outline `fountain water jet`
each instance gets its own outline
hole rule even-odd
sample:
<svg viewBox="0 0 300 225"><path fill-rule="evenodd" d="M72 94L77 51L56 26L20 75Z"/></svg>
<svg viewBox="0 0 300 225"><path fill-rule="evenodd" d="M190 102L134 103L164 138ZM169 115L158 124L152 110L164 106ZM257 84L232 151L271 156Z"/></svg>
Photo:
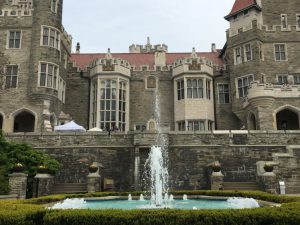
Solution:
<svg viewBox="0 0 300 225"><path fill-rule="evenodd" d="M164 196L167 195L168 197L168 157L167 148L168 144L167 140L163 134L161 129L160 102L160 95L158 90L156 88L155 95L155 117L157 132L156 140L155 141L155 145L151 147L150 153L145 165L148 171L148 176L151 180L151 197L152 203L159 207L163 205L167 201L164 201Z"/></svg>

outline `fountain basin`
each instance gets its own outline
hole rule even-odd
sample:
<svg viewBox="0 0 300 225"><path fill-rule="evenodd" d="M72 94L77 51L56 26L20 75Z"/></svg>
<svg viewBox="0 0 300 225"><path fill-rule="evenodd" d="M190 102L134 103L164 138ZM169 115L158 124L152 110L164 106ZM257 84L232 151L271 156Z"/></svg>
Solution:
<svg viewBox="0 0 300 225"><path fill-rule="evenodd" d="M156 206L153 201L147 200L143 200L143 201L135 199L129 201L125 199L111 199L107 200L103 199L68 199L61 203L57 203L49 209L94 209L92 210L101 209L121 209L125 210L140 209L166 209L164 208L173 209L193 210L204 209L232 209L255 208L260 207L257 201L253 199L245 198L210 198L212 199L204 198L198 198L196 199L190 199L184 200L180 199L176 199L167 202L161 206Z"/></svg>

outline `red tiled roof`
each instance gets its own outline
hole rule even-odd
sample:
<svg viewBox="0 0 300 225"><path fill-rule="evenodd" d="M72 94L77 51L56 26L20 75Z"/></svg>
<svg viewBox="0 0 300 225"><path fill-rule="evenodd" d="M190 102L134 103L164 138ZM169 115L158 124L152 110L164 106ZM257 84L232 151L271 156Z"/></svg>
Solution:
<svg viewBox="0 0 300 225"><path fill-rule="evenodd" d="M131 66L134 66L139 67L145 65L152 67L155 65L154 53L115 53L117 54L112 54L112 57L116 58L120 58L126 60L130 63ZM98 54L72 54L70 60L74 62L76 66L82 69L87 66L94 60L98 58L105 58L106 53L100 53ZM221 66L224 64L222 58L219 58L219 52L199 52L201 53L197 53L199 57L204 57L210 60L215 64ZM167 53L166 56L167 65L170 65L177 59L191 56L191 53Z"/></svg>
<svg viewBox="0 0 300 225"><path fill-rule="evenodd" d="M259 7L256 2L256 0L236 0L230 13L226 16L225 15L225 19L227 19L232 16L242 11L243 10L252 6L256 6Z"/></svg>

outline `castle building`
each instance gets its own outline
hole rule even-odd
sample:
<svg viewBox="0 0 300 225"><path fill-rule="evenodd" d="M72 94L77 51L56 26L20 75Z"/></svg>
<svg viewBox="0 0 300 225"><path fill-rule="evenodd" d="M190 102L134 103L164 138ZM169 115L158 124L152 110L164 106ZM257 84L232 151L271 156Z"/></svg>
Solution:
<svg viewBox="0 0 300 225"><path fill-rule="evenodd" d="M109 48L106 53L92 54L81 53L79 43L75 53L71 53L72 39L62 26L63 0L6 0L0 2L0 129L7 133L18 132L51 132L55 126L73 120L88 129L98 127L104 130L117 129L122 132L135 131L156 131L155 110L155 98L159 95L160 102L161 126L164 131L198 131L247 129L252 130L299 130L300 102L300 63L298 59L300 55L300 2L296 0L236 0L231 11L225 18L230 24L227 34L227 41L223 48L218 50L213 43L210 52L198 52L193 48L191 52L183 53L169 53L166 44L152 45L149 38L145 45L131 45L128 53L113 53Z"/></svg>

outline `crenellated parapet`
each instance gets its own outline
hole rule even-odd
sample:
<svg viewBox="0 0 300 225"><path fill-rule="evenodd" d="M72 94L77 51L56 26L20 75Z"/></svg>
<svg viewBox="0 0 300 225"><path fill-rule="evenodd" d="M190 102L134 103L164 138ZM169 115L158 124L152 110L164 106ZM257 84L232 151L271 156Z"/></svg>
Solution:
<svg viewBox="0 0 300 225"><path fill-rule="evenodd" d="M90 74L91 76L103 74L119 74L124 75L128 77L130 77L131 73L131 68L130 63L126 60L119 58L115 58L111 56L110 49L109 49L107 54L105 58L99 58L91 62L90 66Z"/></svg>
<svg viewBox="0 0 300 225"><path fill-rule="evenodd" d="M208 59L203 57L199 57L191 56L192 57L188 57L177 59L175 60L173 64L173 76L176 76L185 73L205 73L211 75L213 75L214 70L214 66L212 62Z"/></svg>
<svg viewBox="0 0 300 225"><path fill-rule="evenodd" d="M249 104L254 105L252 104L259 106L266 107L270 106L274 102L276 98L299 98L300 94L300 85L279 85L260 83L259 81L255 81L253 82L252 82L248 90L248 95L243 104L244 108L248 106Z"/></svg>
<svg viewBox="0 0 300 225"><path fill-rule="evenodd" d="M33 0L11 0L13 1L8 1L8 2L3 4L3 8L1 9L0 10L0 16L21 17L32 16L33 6Z"/></svg>

